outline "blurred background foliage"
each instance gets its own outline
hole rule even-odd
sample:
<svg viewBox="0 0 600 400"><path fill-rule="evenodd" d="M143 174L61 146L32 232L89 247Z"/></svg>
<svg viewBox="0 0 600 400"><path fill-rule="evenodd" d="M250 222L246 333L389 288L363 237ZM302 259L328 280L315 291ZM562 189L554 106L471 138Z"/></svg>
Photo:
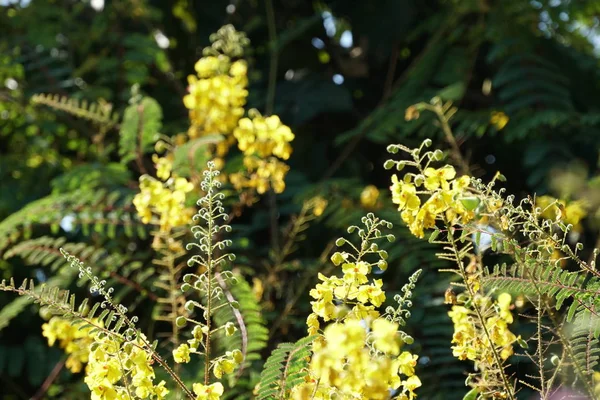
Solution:
<svg viewBox="0 0 600 400"><path fill-rule="evenodd" d="M436 259L430 244L415 240L400 223L387 194L390 173L382 168L386 144L401 143L411 146L430 136L438 148L450 148L429 114L408 122L404 112L410 105L439 96L459 107L451 125L476 177L491 178L499 169L508 179L507 190L520 196L534 192L583 205L585 217L576 233L582 242L594 245L599 235L600 185L598 155L600 144L599 3L570 0L411 0L347 1L267 0L275 12L271 19L262 0L163 1L155 0L0 0L0 277L29 277L76 289L77 279L56 251L62 246L95 267L101 276L120 286L117 297L136 310L147 332L161 333L161 325L152 319L158 290L148 228L140 222L131 203L140 173L153 166L149 155L136 161L119 157L119 121L133 96L145 95L158 103L160 133L170 137L188 130L188 113L182 102L190 72L213 32L229 22L250 37L248 106L265 112L270 90L274 91L273 112L296 133L284 194L262 197L250 207L245 207L233 224L237 269L245 276L270 334L261 349L263 358L280 342L302 338L309 306L308 289L315 284L317 272L326 269L333 239L368 210L397 223L393 231L399 239L389 247L389 269L382 273L389 299L416 268L424 268L408 330L415 338L414 351L420 355L421 399L463 398L466 365L452 358L450 343L452 329L443 300L448 278L436 272L445 265ZM24 301L0 295L0 392L3 399L87 398L87 387L63 368L65 356L56 348L49 349L41 333L39 312ZM56 94L93 105L107 120L77 117L45 107L39 93ZM258 359L246 373L239 399L249 395L262 366ZM322 214L301 208L317 194L328 201ZM526 374L527 360L515 356L511 373ZM300 226L290 254L281 251Z"/></svg>

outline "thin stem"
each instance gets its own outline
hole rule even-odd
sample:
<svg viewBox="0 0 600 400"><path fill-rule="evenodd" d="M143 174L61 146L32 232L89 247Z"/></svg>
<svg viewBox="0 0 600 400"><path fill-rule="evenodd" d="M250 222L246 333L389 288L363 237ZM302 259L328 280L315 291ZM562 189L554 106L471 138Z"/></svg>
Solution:
<svg viewBox="0 0 600 400"><path fill-rule="evenodd" d="M44 381L38 390L32 398L31 396L31 400L39 400L43 398L49 388L56 379L64 367L66 362L66 358L63 358L56 364L48 376Z"/></svg>
<svg viewBox="0 0 600 400"><path fill-rule="evenodd" d="M490 346L494 359L498 367L499 373L502 379L504 387L507 390L509 399L515 400L512 388L504 370L502 362L491 338L491 335L487 328L485 319L480 310L473 300L473 306ZM472 285L468 284L467 274L453 235L452 229L448 229L448 240L456 259L457 264L461 272L462 277L471 299L475 299L475 292L473 289ZM451 225L446 221L444 221L447 226Z"/></svg>
<svg viewBox="0 0 600 400"><path fill-rule="evenodd" d="M265 0L265 5L267 17L267 21L270 49L270 61L268 83L267 96L265 108L265 114L268 116L272 114L274 106L278 60L278 50L276 45L277 37L275 15L272 0Z"/></svg>
<svg viewBox="0 0 600 400"><path fill-rule="evenodd" d="M130 399L134 398L132 395L130 388L130 383L128 378L127 377L127 372L124 365L120 355L120 343L118 348L116 354L120 367L121 371L123 372L122 377L123 375L123 380L126 391Z"/></svg>
<svg viewBox="0 0 600 400"><path fill-rule="evenodd" d="M450 144L452 151L452 156L457 163L458 163L462 173L465 174L469 174L470 170L469 166L462 154L448 122L448 119L445 115L441 105L429 106L429 105L425 107L435 113L439 120L441 125L442 130L445 136L446 141Z"/></svg>
<svg viewBox="0 0 600 400"><path fill-rule="evenodd" d="M205 350L205 365L204 384L209 385L210 358L211 330L212 284L212 272L213 262L212 258L213 248L213 231L214 227L213 210L213 206L212 189L209 189L208 212L209 217L207 221L208 226L207 227L208 234L206 235L207 239L207 273L207 307L205 311L207 332L206 331Z"/></svg>

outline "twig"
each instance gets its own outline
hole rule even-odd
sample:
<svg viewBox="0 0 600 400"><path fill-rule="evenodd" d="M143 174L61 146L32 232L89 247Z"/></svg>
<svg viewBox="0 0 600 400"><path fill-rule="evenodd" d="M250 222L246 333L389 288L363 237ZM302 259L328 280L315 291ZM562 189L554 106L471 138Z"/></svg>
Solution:
<svg viewBox="0 0 600 400"><path fill-rule="evenodd" d="M56 379L64 367L67 359L63 357L60 361L56 363L56 364L50 373L44 381L34 396L32 396L30 400L38 400L42 399L51 385Z"/></svg>

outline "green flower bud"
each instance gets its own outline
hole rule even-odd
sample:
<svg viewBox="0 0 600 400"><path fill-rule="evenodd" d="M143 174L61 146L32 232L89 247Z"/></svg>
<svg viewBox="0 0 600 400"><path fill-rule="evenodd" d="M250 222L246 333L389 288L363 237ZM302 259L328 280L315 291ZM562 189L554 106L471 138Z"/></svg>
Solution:
<svg viewBox="0 0 600 400"><path fill-rule="evenodd" d="M232 356L233 360L238 364L240 364L243 362L244 358L244 357L241 351L237 349L236 349L232 351Z"/></svg>
<svg viewBox="0 0 600 400"><path fill-rule="evenodd" d="M176 318L176 325L179 327L184 327L187 323L187 321L184 316L180 316Z"/></svg>
<svg viewBox="0 0 600 400"><path fill-rule="evenodd" d="M238 330L232 322L227 322L227 325L226 323L225 328L226 336L231 336Z"/></svg>
<svg viewBox="0 0 600 400"><path fill-rule="evenodd" d="M338 266L345 261L344 257L343 256L340 252L336 252L332 255L331 260L335 266Z"/></svg>
<svg viewBox="0 0 600 400"><path fill-rule="evenodd" d="M192 334L195 340L201 341L203 337L203 335L202 326L198 325L197 325L193 328L192 333Z"/></svg>

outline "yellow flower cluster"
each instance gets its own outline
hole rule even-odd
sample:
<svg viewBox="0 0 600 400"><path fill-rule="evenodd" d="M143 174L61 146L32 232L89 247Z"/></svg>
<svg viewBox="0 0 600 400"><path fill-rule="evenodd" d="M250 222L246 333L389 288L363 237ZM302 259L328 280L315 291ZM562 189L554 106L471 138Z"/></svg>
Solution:
<svg viewBox="0 0 600 400"><path fill-rule="evenodd" d="M319 323L315 316L321 317L325 322L342 316L348 311L336 306L333 302L354 302L353 308L344 317L360 319L371 317L376 319L380 313L374 309L380 306L386 299L385 293L382 289L382 279L374 279L371 283L367 277L373 267L369 263L362 261L354 262L342 262L348 257L343 253L335 253L332 259L335 265L342 264L343 278L333 276L328 278L319 272L318 277L322 282L308 293L316 300L311 302L314 317L309 316L309 334L316 334L319 328Z"/></svg>
<svg viewBox="0 0 600 400"><path fill-rule="evenodd" d="M387 269L387 253L379 248L373 240L385 238L393 240L390 236L381 234L380 227L392 227L389 222L377 219L371 212L363 220L365 230L353 225L348 230L349 234L356 231L362 242L357 247L344 238L337 239L336 245L341 246L347 244L355 251L356 255L345 252L335 252L330 259L334 265L342 268L342 277L317 274L320 281L310 292L312 312L307 318L308 334L318 336L313 343L313 352L306 381L292 390L291 397L295 399L388 399L393 392L398 399L407 400L416 397L414 390L422 385L415 372L418 357L407 351L401 352L402 340L398 322L390 315L381 315L377 309L386 301L382 279L370 279L369 275L375 266L383 270ZM367 254L378 254L379 261L371 263L363 260ZM321 329L320 319L333 322Z"/></svg>
<svg viewBox="0 0 600 400"><path fill-rule="evenodd" d="M513 354L513 344L518 338L509 330L508 325L513 322L513 317L510 311L511 301L511 295L507 293L501 293L494 304L490 298L481 296L476 298L477 306L493 310L492 315L486 319L486 327L494 347L484 339L486 336L481 327L474 323L478 320L473 311L461 305L454 305L449 313L454 325L454 332L452 342L453 355L462 360L468 359L477 363L483 361L493 365L493 349L497 350L503 361Z"/></svg>
<svg viewBox="0 0 600 400"><path fill-rule="evenodd" d="M42 325L43 333L51 347L57 341L69 356L65 365L74 373L81 371L83 364L87 363L85 381L91 391L91 400L127 400L151 398L156 399L164 399L168 392L163 381L154 386L153 381L155 377L150 354L143 349L144 345L142 341L138 340L134 342L120 342L108 335L90 334L91 327L82 327L83 322L73 322L64 318L54 317ZM119 381L125 382L126 386L118 385Z"/></svg>
<svg viewBox="0 0 600 400"><path fill-rule="evenodd" d="M169 392L165 385L165 380L154 385L155 374L152 365L153 361L150 354L144 350L144 342L139 338L133 341L117 341L112 336L96 335L95 344L90 353L85 381L92 393L91 400L123 400L152 398L157 399L164 399ZM118 384L122 380L124 386Z"/></svg>
<svg viewBox="0 0 600 400"><path fill-rule="evenodd" d="M438 169L429 167L424 169L423 174L406 174L403 180L399 180L397 176L393 174L391 190L393 203L397 204L403 220L409 227L412 234L420 238L424 237L424 229L433 228L437 219L444 219L451 225L458 223L464 224L470 221L474 216L473 208L469 196L465 196L465 189L470 185L470 178L466 175L456 179L456 171L452 166L447 165ZM423 204L419 195L425 195L429 196Z"/></svg>
<svg viewBox="0 0 600 400"><path fill-rule="evenodd" d="M194 189L193 184L181 177L171 176L171 162L166 158L162 158L154 157L157 168L157 176L162 180L158 180L148 175L144 175L140 177L140 192L134 197L133 202L140 217L143 223L147 224L151 222L154 215L157 215L159 219L158 223L162 232L168 232L174 227L185 225L190 221L194 213L194 209L185 207L186 195Z"/></svg>
<svg viewBox="0 0 600 400"><path fill-rule="evenodd" d="M273 155L285 160L290 157L292 150L289 143L294 139L294 135L289 127L282 124L278 116L263 117L257 110L251 109L248 113L251 118L243 118L239 121L239 125L234 131L234 135L238 142L238 147L247 155L251 155L255 154L262 158L266 158Z"/></svg>
<svg viewBox="0 0 600 400"><path fill-rule="evenodd" d="M282 193L285 189L285 177L290 168L288 165L280 161L274 157L270 157L267 159L261 159L254 156L246 156L244 159L244 165L247 171L230 174L230 180L233 186L239 190L245 188L254 188L260 195L272 188L275 193Z"/></svg>
<svg viewBox="0 0 600 400"><path fill-rule="evenodd" d="M219 157L223 157L236 142L239 148L244 154L244 170L230 175L230 181L237 190L249 188L254 189L261 194L272 188L277 194L283 192L285 188L284 178L290 168L279 159L288 160L292 151L290 142L294 139L294 135L289 127L281 123L279 117L275 115L264 117L255 109L248 110L248 118L242 118L248 93L247 62L242 59L234 60L243 56L244 47L248 41L243 33L236 32L232 26L227 26L211 37L212 46L204 49L204 56L195 65L196 75L189 76L189 94L184 97L184 104L190 111L191 126L188 132L189 138L194 138L207 134L218 133L226 137L215 146L214 152Z"/></svg>
<svg viewBox="0 0 600 400"><path fill-rule="evenodd" d="M257 110L252 109L248 111L249 118L242 118L234 131L234 135L238 142L239 149L244 152L244 166L248 172L234 174L229 178L236 189L249 188L255 188L260 195L271 188L277 193L283 192L285 188L284 178L290 168L276 157L286 160L290 157L292 150L290 142L294 139L294 135L289 127L282 124L278 116L263 117Z"/></svg>
<svg viewBox="0 0 600 400"><path fill-rule="evenodd" d="M422 385L415 373L414 368L418 357L407 352L400 353L399 337L397 337L398 325L385 319L376 319L370 324L369 331L365 326L365 321L354 319L348 319L341 323L330 324L325 330L323 336L324 345L320 346L313 354L310 365L310 374L307 382L294 388L291 394L292 399L385 399L389 398L391 390L401 389L396 398L401 399L412 399L416 397L414 390ZM407 378L401 381L400 374Z"/></svg>
<svg viewBox="0 0 600 400"><path fill-rule="evenodd" d="M204 325L196 325L192 331L192 338L185 343L178 346L178 347L172 351L175 363L187 363L191 361L191 353L199 354L203 354L197 350L202 344L202 339L209 329ZM244 359L242 352L237 349L231 351L227 351L225 355L217 358L211 361L213 373L216 378L221 379L223 375L232 373L238 365L242 363ZM233 323L229 322L219 328L224 330L226 336L232 336L237 329Z"/></svg>
<svg viewBox="0 0 600 400"><path fill-rule="evenodd" d="M576 201L566 202L562 200L558 200L550 196L546 195L536 198L535 206L541 209L541 217L547 219L554 221L560 220L566 224L572 224L574 232L581 232L582 230L581 220L587 216L587 212L584 201Z"/></svg>
<svg viewBox="0 0 600 400"><path fill-rule="evenodd" d="M228 56L222 54L215 56L207 56L200 59L195 66L197 76L190 75L188 79L189 85L189 94L184 97L184 105L190 110L189 114L191 122L191 126L188 133L191 138L195 138L205 134L210 134L214 133L227 134L231 133L244 113L244 107L248 93L247 88L248 81L247 76L247 63L243 60L232 61Z"/></svg>
<svg viewBox="0 0 600 400"><path fill-rule="evenodd" d="M54 316L47 323L42 324L42 335L48 339L49 346L53 346L57 340L60 346L68 356L65 366L73 373L81 372L83 364L88 362L89 351L94 339L90 334L90 327L82 328L83 323L74 323L69 320Z"/></svg>

